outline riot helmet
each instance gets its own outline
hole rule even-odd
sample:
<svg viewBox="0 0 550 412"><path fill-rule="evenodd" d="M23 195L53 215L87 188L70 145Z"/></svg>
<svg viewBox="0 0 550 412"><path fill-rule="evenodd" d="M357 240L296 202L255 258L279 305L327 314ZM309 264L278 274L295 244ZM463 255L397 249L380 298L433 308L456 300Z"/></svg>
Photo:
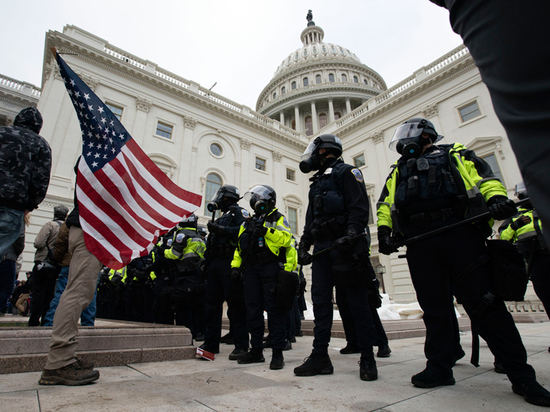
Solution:
<svg viewBox="0 0 550 412"><path fill-rule="evenodd" d="M524 181L522 181L515 185L515 195L518 199L522 200L527 198L529 197L527 191Z"/></svg>
<svg viewBox="0 0 550 412"><path fill-rule="evenodd" d="M432 122L422 118L413 118L406 121L397 128L390 142L389 147L392 150L396 151L404 157L407 158L416 158L422 153L423 147L431 143L435 143L441 140L444 137L438 134ZM422 136L424 133L429 134L429 139Z"/></svg>
<svg viewBox="0 0 550 412"><path fill-rule="evenodd" d="M299 165L300 169L303 173L307 173L321 169L322 161L326 157L328 153L333 153L336 157L340 157L342 153L342 142L337 136L330 134L325 134L319 136L309 143L301 157L301 161ZM320 155L318 150L323 148L328 150L327 154Z"/></svg>
<svg viewBox="0 0 550 412"><path fill-rule="evenodd" d="M216 210L222 210L223 212L227 211L232 204L236 203L241 199L239 191L237 187L232 185L224 185L217 190L211 202L207 203L207 208L209 212L213 212Z"/></svg>
<svg viewBox="0 0 550 412"><path fill-rule="evenodd" d="M197 216L193 213L192 213L181 221L178 225L182 228L189 228L189 227L193 228L197 228L198 220Z"/></svg>
<svg viewBox="0 0 550 412"><path fill-rule="evenodd" d="M262 215L270 212L275 208L276 200L276 193L273 188L267 185L257 185L245 193L244 198L249 201L250 206L258 215Z"/></svg>

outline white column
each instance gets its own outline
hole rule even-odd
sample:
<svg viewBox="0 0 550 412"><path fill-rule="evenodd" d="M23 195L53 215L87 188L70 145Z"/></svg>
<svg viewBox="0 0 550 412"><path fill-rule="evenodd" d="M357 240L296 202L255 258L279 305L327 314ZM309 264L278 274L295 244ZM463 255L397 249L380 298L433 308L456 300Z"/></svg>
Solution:
<svg viewBox="0 0 550 412"><path fill-rule="evenodd" d="M346 97L346 108L347 112L346 114L350 113L352 111L351 109L350 98L348 97Z"/></svg>
<svg viewBox="0 0 550 412"><path fill-rule="evenodd" d="M312 101L311 104L312 122L313 134L315 135L317 134L319 129L319 125L318 118L316 110L316 106L314 101Z"/></svg>
<svg viewBox="0 0 550 412"><path fill-rule="evenodd" d="M296 130L297 132L301 132L302 130L300 118L300 114L298 106L299 105L295 105L294 109L295 113L295 120Z"/></svg>
<svg viewBox="0 0 550 412"><path fill-rule="evenodd" d="M281 111L280 114L280 123L284 125L285 123L284 111Z"/></svg>
<svg viewBox="0 0 550 412"><path fill-rule="evenodd" d="M335 118L334 113L333 99L329 99L328 101L329 109L329 123L330 123L334 122Z"/></svg>

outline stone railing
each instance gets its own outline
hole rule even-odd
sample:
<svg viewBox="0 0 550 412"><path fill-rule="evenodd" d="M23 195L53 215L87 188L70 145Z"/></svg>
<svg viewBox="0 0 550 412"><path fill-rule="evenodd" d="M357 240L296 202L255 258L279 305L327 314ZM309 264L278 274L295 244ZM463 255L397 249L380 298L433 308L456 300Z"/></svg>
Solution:
<svg viewBox="0 0 550 412"><path fill-rule="evenodd" d="M140 58L108 44L104 48L104 52L116 58L141 69L145 70L166 81L195 93L220 105L225 108L233 111L262 123L266 126L286 134L291 138L299 141L305 138L305 134L296 131L276 121L258 113L245 106L239 104L200 86L200 85L172 73L161 68L157 67L155 63L141 59Z"/></svg>
<svg viewBox="0 0 550 412"><path fill-rule="evenodd" d="M371 99L358 108L336 121L337 127L340 127L352 121L359 116L390 99L391 99L403 93L421 81L423 81L450 64L463 58L469 55L468 49L463 44L440 58L429 65L424 67L417 71L412 75L375 97Z"/></svg>
<svg viewBox="0 0 550 412"><path fill-rule="evenodd" d="M115 47L111 45L107 44L104 48L104 52L114 57L141 69L146 69L147 62L140 58Z"/></svg>
<svg viewBox="0 0 550 412"><path fill-rule="evenodd" d="M41 93L41 89L29 83L20 81L6 76L0 75L0 87L2 87L13 90L13 91L17 91L37 99L39 98Z"/></svg>

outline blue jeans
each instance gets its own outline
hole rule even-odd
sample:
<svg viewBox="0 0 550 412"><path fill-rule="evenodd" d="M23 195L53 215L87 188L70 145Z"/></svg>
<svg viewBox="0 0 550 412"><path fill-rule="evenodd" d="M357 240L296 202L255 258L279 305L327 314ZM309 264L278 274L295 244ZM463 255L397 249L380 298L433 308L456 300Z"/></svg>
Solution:
<svg viewBox="0 0 550 412"><path fill-rule="evenodd" d="M3 258L10 247L18 237L20 232L23 221L24 213L23 211L8 208L4 206L0 206L0 258Z"/></svg>
<svg viewBox="0 0 550 412"><path fill-rule="evenodd" d="M68 280L69 266L62 267L56 283L55 295L50 304L49 309L45 318L44 326L52 326L54 315L58 305L61 295L65 289ZM96 311L96 303L97 289L91 302L81 313L80 317L82 326L94 326Z"/></svg>
<svg viewBox="0 0 550 412"><path fill-rule="evenodd" d="M7 304L10 297L13 292L16 274L16 269L15 262L12 260L6 259L0 262L0 312L5 313L7 308Z"/></svg>

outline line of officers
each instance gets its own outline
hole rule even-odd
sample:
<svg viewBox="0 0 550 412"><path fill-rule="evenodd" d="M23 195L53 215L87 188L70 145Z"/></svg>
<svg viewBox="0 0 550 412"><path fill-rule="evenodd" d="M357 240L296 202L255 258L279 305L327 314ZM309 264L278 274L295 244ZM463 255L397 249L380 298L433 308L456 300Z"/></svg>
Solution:
<svg viewBox="0 0 550 412"><path fill-rule="evenodd" d="M376 309L380 304L377 280L370 261L369 202L362 171L342 161L342 142L334 135L326 134L315 137L302 155L300 171L311 176L304 230L297 247L285 217L276 209L276 192L267 185L256 185L244 195L253 211L253 216L236 204L240 197L236 187L227 185L219 189L209 207L223 214L208 224L209 236L199 249L206 252L206 328L203 349L215 353L219 352L223 300L228 302L235 349L229 357L241 363L264 362L262 339L264 328L263 311L267 312L269 335L273 351L270 369L280 369L284 367L285 316L291 306L289 296L295 296L298 283L296 265L312 265L311 295L314 315L314 337L312 354L293 371L297 377L333 373L334 369L328 353L333 317L333 294L334 288L348 343L343 353L360 353L359 378L370 382L379 378L373 348L378 345L378 357L389 356L390 351ZM399 246L407 244L406 258L426 328L425 352L426 368L410 378L414 387L429 388L455 384L452 367L464 354L459 342L454 305L455 297L463 306L476 330L502 365L514 392L533 404L550 406L550 393L537 382L534 369L527 363L527 353L515 324L502 299L491 293L494 289L490 262L483 258L487 255L486 239L492 235L493 220L504 220L516 216L517 208L487 163L462 144L440 144L441 137L429 120L412 117L397 128L388 147L401 155L392 166L377 204L378 251L387 255L397 252ZM192 242L202 242L189 228L188 221L183 223L156 248L155 269L155 290L162 294L162 275L156 265L167 259L184 262ZM199 274L201 253L195 253L200 257L189 266ZM521 222L516 218L510 226L517 229ZM458 224L475 216L473 223ZM419 239L413 243L406 243L411 238Z"/></svg>

